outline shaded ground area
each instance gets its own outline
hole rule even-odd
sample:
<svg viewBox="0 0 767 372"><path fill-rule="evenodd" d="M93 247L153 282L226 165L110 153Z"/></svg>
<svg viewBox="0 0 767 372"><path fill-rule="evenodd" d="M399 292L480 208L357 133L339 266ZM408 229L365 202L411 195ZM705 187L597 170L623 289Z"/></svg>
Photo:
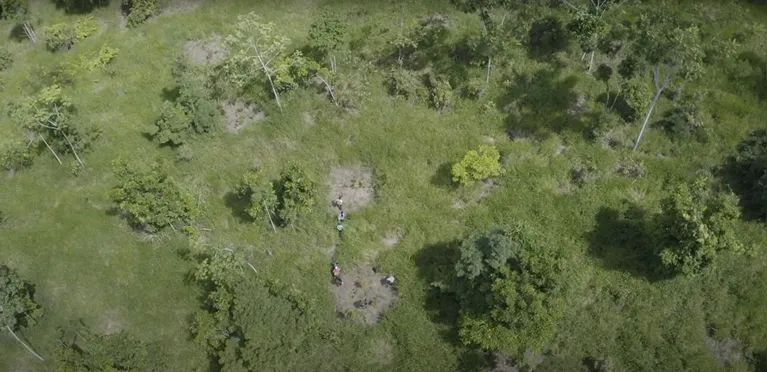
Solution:
<svg viewBox="0 0 767 372"><path fill-rule="evenodd" d="M398 297L395 289L384 284L385 275L375 272L369 267L361 267L342 275L344 282L341 286L331 285L331 290L336 297L339 316L348 319L360 322L367 326L376 325L387 311L392 308Z"/></svg>
<svg viewBox="0 0 767 372"><path fill-rule="evenodd" d="M227 125L226 124L227 130L231 133L237 133L250 123L257 123L266 119L265 113L257 108L255 105L239 100L233 103L226 103L222 105Z"/></svg>
<svg viewBox="0 0 767 372"><path fill-rule="evenodd" d="M331 169L329 177L331 189L330 200L334 200L342 196L344 209L348 211L355 211L361 209L374 201L373 176L370 170L361 166L342 168L339 167Z"/></svg>

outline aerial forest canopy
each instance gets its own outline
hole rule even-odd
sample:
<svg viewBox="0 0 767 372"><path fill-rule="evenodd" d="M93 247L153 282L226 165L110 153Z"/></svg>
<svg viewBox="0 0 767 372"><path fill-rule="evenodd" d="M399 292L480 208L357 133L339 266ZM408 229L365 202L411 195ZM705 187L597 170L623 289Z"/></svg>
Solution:
<svg viewBox="0 0 767 372"><path fill-rule="evenodd" d="M259 0L0 0L0 119L0 371L649 371L767 371L767 2L760 0L432 0L347 1Z"/></svg>

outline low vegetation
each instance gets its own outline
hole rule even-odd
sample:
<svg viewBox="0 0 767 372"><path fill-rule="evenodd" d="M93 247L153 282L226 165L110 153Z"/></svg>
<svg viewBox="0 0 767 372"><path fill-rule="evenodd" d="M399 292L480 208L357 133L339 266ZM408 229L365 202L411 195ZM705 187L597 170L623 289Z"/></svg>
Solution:
<svg viewBox="0 0 767 372"><path fill-rule="evenodd" d="M439 0L428 2L246 1L216 2L136 0L0 0L0 99L5 108L0 119L0 371L698 371L763 371L767 363L767 282L764 223L767 216L767 10L763 2L742 0L728 2Z"/></svg>

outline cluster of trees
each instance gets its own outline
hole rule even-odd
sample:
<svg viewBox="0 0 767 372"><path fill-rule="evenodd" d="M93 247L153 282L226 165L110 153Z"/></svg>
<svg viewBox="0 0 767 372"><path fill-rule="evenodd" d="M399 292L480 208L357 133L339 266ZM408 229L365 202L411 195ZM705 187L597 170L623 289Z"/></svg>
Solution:
<svg viewBox="0 0 767 372"><path fill-rule="evenodd" d="M327 342L319 341L328 332L322 332L321 326L314 314L314 302L294 286L281 283L275 280L262 278L244 258L241 252L231 248L211 247L200 247L195 254L198 260L195 278L206 291L205 303L196 314L192 329L196 342L206 349L215 365L223 370L242 371L258 370L264 366L280 370L292 370L308 368L306 356L317 352L317 348ZM275 348L280 348L280 353L271 352Z"/></svg>
<svg viewBox="0 0 767 372"><path fill-rule="evenodd" d="M236 192L247 202L246 213L255 221L269 220L273 228L275 227L274 216L283 225L293 225L301 216L310 212L315 204L316 185L313 179L306 173L304 169L296 165L289 165L281 174L279 181L275 182L268 181L261 172L257 170L246 172L237 186Z"/></svg>

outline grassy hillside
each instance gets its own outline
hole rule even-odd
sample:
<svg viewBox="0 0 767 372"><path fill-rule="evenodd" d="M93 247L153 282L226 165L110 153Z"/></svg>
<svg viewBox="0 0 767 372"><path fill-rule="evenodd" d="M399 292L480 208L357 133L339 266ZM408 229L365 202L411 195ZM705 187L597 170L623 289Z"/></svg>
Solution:
<svg viewBox="0 0 767 372"><path fill-rule="evenodd" d="M0 209L8 220L0 226L0 263L10 266L35 285L35 297L47 312L40 323L19 332L47 361L38 362L5 333L0 333L0 371L53 371L59 327L78 320L100 333L128 332L137 338L161 344L168 355L168 371L207 370L210 361L189 332L196 309L200 308L202 290L188 277L195 264L187 257L188 238L172 229L153 235L131 229L106 194L117 184L110 165L117 158L142 163L160 162L193 196L203 212L193 223L205 242L242 249L260 275L289 283L316 302L316 315L338 340L306 352L299 366L316 370L425 371L478 371L492 368L492 357L460 343L456 328L457 304L430 284L451 267L457 242L468 234L519 221L548 243L567 251L569 278L565 315L556 336L542 355L517 356L517 365L544 371L586 371L593 360L609 359L614 371L760 371L767 367L767 233L760 221L740 221L736 229L741 240L756 248L751 256L720 255L713 267L694 278L657 279L650 271L652 247L642 246L644 232L626 222L637 209L648 215L658 212L671 180L691 180L699 171L716 169L751 130L766 128L767 108L764 95L767 35L758 33L742 45L740 60L752 62L753 75L737 81L716 66L708 67L707 78L684 85L684 90L704 92L704 107L717 118L708 122L708 140L678 139L651 125L638 152L631 152L641 121L623 124L609 132L614 146L586 140L583 133L589 119L582 112L604 101L605 84L586 72L586 61L575 43L546 58L533 55L524 42L512 47L509 60L497 61L488 90L478 101L457 96L451 108L441 111L390 96L385 85L390 67L379 60L400 22L415 23L420 17L437 12L448 14L453 28L448 42L457 44L479 24L475 16L458 12L448 1L397 2L288 1L169 2L161 13L138 27L126 28L117 2L91 11L101 30L65 51L53 53L22 38L0 38L0 46L14 54L13 67L0 73L0 103L17 102L45 85L43 72L98 52L105 45L120 51L106 72L78 72L64 90L76 107L75 120L102 129L103 135L83 157L86 167L74 177L75 158L67 155L60 166L49 152L41 152L30 168L0 175ZM339 73L355 73L364 84L360 109L344 111L310 88L283 94L285 109L281 113L266 91L243 97L265 111L266 118L235 133L224 131L189 142L193 160L180 161L175 150L159 146L146 137L174 85L171 64L188 51L188 42L231 34L235 16L255 11L293 40L291 50L305 46L310 24L326 9L345 15L350 25L351 50L339 57ZM317 207L293 227L278 228L245 222L231 193L244 171L257 165L272 180L291 162L306 168L318 184ZM339 259L346 273L358 268L396 274L398 299L379 324L371 328L339 317L328 274L330 258ZM362 166L373 174L374 202L349 215L342 242L335 231L331 171ZM692 14L729 38L749 25L767 23L767 9L754 2L708 2L669 6L674 12ZM499 148L506 173L492 182L459 188L450 181L449 166L483 143ZM46 1L32 1L35 28L79 19ZM7 115L0 115L0 145L25 137L24 131ZM454 79L484 78L484 65L467 64ZM624 164L642 164L643 175L634 179L615 171ZM616 16L632 20L644 5L629 2ZM294 358L277 347L262 352L273 360ZM656 110L655 121L673 106L665 97ZM597 55L596 63L616 65L621 57ZM565 7L545 10L559 18L568 17ZM576 169L587 169L587 176L574 181ZM0 29L10 30L15 23L3 20ZM615 95L618 80L609 81ZM510 139L509 129L523 137ZM383 240L396 235L394 244Z"/></svg>

